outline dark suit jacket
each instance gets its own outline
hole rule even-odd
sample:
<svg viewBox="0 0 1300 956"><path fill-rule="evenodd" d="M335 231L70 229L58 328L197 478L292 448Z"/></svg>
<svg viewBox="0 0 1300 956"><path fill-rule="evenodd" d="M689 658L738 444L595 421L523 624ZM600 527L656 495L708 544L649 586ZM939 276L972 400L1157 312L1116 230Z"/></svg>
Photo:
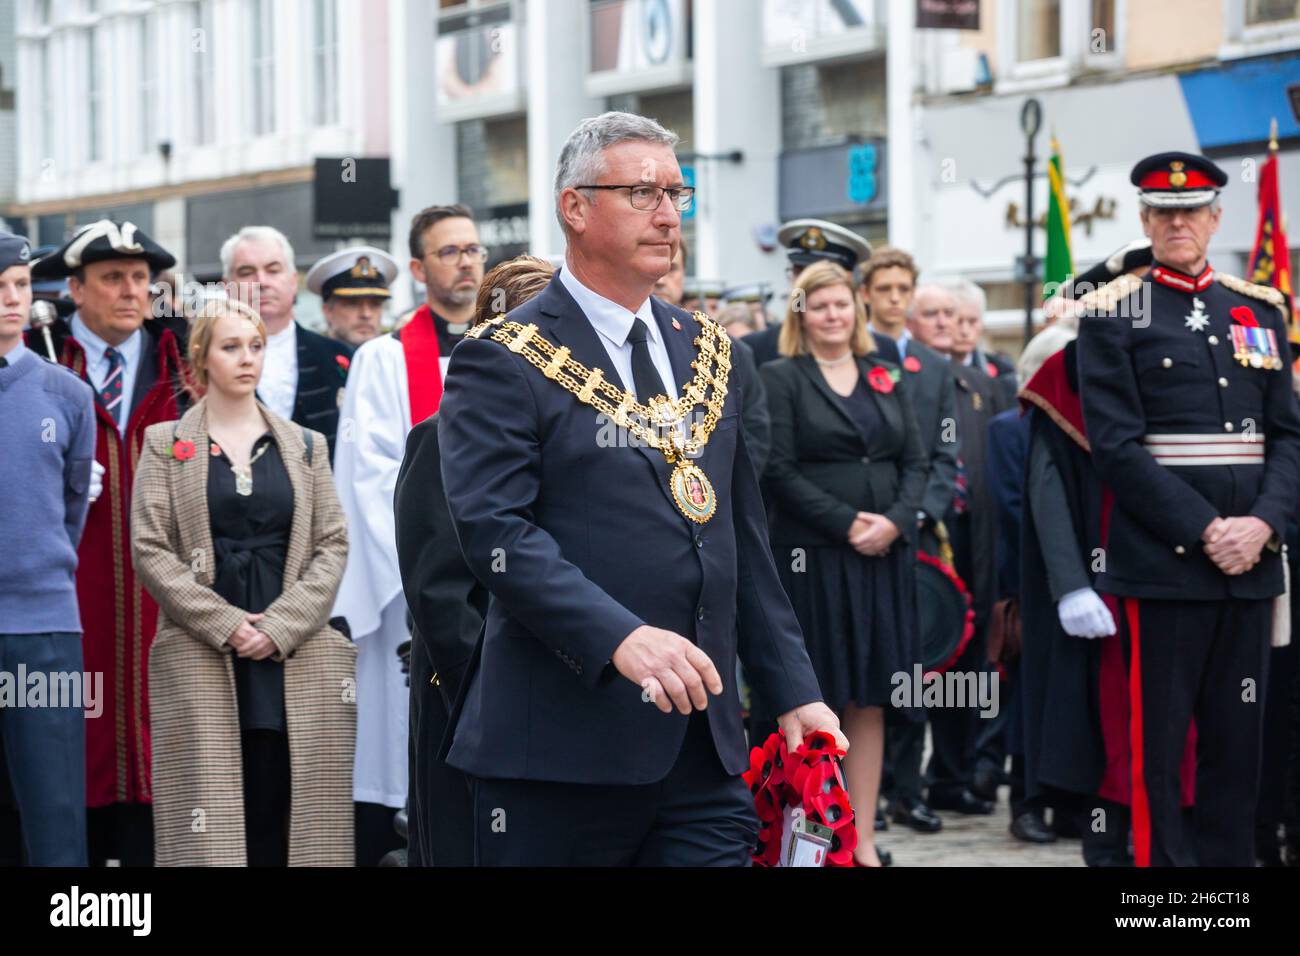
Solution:
<svg viewBox="0 0 1300 956"><path fill-rule="evenodd" d="M331 462L334 454L340 407L342 403L340 392L345 387L348 367L353 350L350 346L311 331L298 324L296 333L298 368L298 382L292 419L297 424L324 434L328 443Z"/></svg>
<svg viewBox="0 0 1300 956"><path fill-rule="evenodd" d="M473 831L469 784L463 774L438 757L440 745L450 725L450 713L481 632L489 596L462 558L442 486L436 414L411 429L395 490L396 544L405 597L412 620L410 729L409 734L409 866L452 866L473 864Z"/></svg>
<svg viewBox="0 0 1300 956"><path fill-rule="evenodd" d="M752 463L757 473L761 476L766 464L771 442L771 424L764 386L758 372L752 350L742 339L732 339L732 375L728 386L741 389L741 424L745 434L747 448Z"/></svg>
<svg viewBox="0 0 1300 956"><path fill-rule="evenodd" d="M968 516L972 557L971 580L967 581L979 627L994 604L996 593L996 562L997 525L986 463L989 421L1008 406L1004 391L986 374L977 368L951 363L956 381L956 420L961 443L961 458L967 482ZM946 521L953 520L951 512Z"/></svg>
<svg viewBox="0 0 1300 956"><path fill-rule="evenodd" d="M920 366L918 371L911 371L904 365L911 401L929 458L929 472L920 507L932 522L941 521L951 503L955 487L961 435L956 427L955 382L950 361L914 338L907 343L907 356L916 359ZM878 335L877 341L886 338Z"/></svg>
<svg viewBox="0 0 1300 956"><path fill-rule="evenodd" d="M760 368L767 363L781 358L778 347L781 325L778 323L770 325L766 328L744 336L744 340L753 353L755 364Z"/></svg>
<svg viewBox="0 0 1300 956"><path fill-rule="evenodd" d="M768 392L773 425L773 445L765 478L775 506L771 535L773 546L847 546L847 533L859 510L883 514L898 526L904 538L912 541L916 526L915 516L927 476L927 457L909 397L909 382L903 377L888 394L868 388L884 421L867 442L811 356L805 355L771 362L760 369ZM865 378L873 368L892 369L896 367L873 354L859 360L860 374Z"/></svg>
<svg viewBox="0 0 1300 956"><path fill-rule="evenodd" d="M729 391L721 418L695 464L705 472L717 493L717 511L704 526L687 521L669 496L670 467L660 453L637 442L611 444L596 412L509 349L487 338L464 340L453 352L439 418L442 470L450 510L467 563L491 594L484 639L457 712L449 763L477 776L603 784L641 784L661 780L677 760L689 718L661 712L609 664L616 648L642 623L665 628L694 641L712 660L726 688L706 709L714 745L728 774L739 774L749 763L735 676L738 655L750 679L779 714L821 697L800 630L773 566L757 479L746 449L737 396ZM619 382L600 338L556 276L542 294L510 313L511 320L534 325L551 341L569 348L576 360ZM679 384L690 379L698 326L692 315L653 299L652 308Z"/></svg>
<svg viewBox="0 0 1300 956"><path fill-rule="evenodd" d="M1002 353L986 351L977 347L972 354L973 364L991 378L1004 403L1011 405L1016 404L1019 385L1014 362Z"/></svg>
<svg viewBox="0 0 1300 956"><path fill-rule="evenodd" d="M997 521L997 575L996 594L998 599L1017 597L1020 592L1020 534L1029 442L1029 421L1015 407L1000 413L991 420L988 427L986 469Z"/></svg>

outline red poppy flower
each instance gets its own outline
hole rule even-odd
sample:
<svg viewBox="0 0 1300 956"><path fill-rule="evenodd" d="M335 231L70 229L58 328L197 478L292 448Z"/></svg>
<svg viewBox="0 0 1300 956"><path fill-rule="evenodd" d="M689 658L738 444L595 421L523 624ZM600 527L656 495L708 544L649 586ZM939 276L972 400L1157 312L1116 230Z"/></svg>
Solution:
<svg viewBox="0 0 1300 956"><path fill-rule="evenodd" d="M915 373L921 371L921 362L914 356L909 356L904 357L903 365L904 369L910 372Z"/></svg>
<svg viewBox="0 0 1300 956"><path fill-rule="evenodd" d="M868 384L875 390L886 395L894 390L894 382L886 368L879 366L872 368L868 375Z"/></svg>
<svg viewBox="0 0 1300 956"><path fill-rule="evenodd" d="M187 461L193 458L195 454L195 446L193 442L182 440L177 440L172 447L172 456L179 461Z"/></svg>
<svg viewBox="0 0 1300 956"><path fill-rule="evenodd" d="M341 371L346 374L350 367L350 359L344 355L336 355L336 361L340 367Z"/></svg>
<svg viewBox="0 0 1300 956"><path fill-rule="evenodd" d="M837 829L833 833L827 855L827 865L837 867L852 867L853 852L857 845L858 839L856 827L849 825Z"/></svg>
<svg viewBox="0 0 1300 956"><path fill-rule="evenodd" d="M1237 306L1230 309L1230 314L1233 320L1243 326L1250 327L1258 327L1258 322L1255 317L1252 310L1247 306Z"/></svg>

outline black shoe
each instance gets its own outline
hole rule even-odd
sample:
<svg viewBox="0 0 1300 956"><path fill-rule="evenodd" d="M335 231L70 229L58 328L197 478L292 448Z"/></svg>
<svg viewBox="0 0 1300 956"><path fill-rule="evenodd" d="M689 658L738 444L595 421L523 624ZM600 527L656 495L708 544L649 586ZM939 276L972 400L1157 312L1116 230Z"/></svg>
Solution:
<svg viewBox="0 0 1300 956"><path fill-rule="evenodd" d="M1051 829L1059 839L1082 839L1083 834L1081 824L1081 819L1078 814L1072 814L1058 808L1053 809Z"/></svg>
<svg viewBox="0 0 1300 956"><path fill-rule="evenodd" d="M888 830L888 822L882 810L878 807L876 811L874 822L874 830L878 832Z"/></svg>
<svg viewBox="0 0 1300 956"><path fill-rule="evenodd" d="M931 791L928 802L931 808L938 810L948 810L969 815L988 815L993 813L995 809L995 802L980 799L966 787L954 794L945 794L941 793L937 796Z"/></svg>
<svg viewBox="0 0 1300 956"><path fill-rule="evenodd" d="M894 821L907 826L920 833L934 833L942 829L942 820L922 801L918 799L905 802L894 802L891 806L891 810Z"/></svg>
<svg viewBox="0 0 1300 956"><path fill-rule="evenodd" d="M1011 834L1017 839L1025 842L1039 844L1047 844L1056 842L1057 836L1047 827L1042 819L1038 814L1028 810L1016 817L1009 827Z"/></svg>
<svg viewBox="0 0 1300 956"><path fill-rule="evenodd" d="M990 801L996 801L998 787L1004 782L1002 778L1006 776L997 767L990 765L985 765L975 771L969 790L980 799Z"/></svg>

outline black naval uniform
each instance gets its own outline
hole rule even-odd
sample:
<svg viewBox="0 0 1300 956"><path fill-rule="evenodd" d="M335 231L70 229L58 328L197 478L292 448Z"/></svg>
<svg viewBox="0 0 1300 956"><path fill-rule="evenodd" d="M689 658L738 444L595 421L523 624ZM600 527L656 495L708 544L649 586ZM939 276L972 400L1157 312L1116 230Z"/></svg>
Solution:
<svg viewBox="0 0 1300 956"><path fill-rule="evenodd" d="M1130 673L1134 853L1137 865L1254 865L1253 827L1273 598L1283 592L1283 571L1277 541L1295 507L1300 471L1300 409L1292 390L1291 359L1276 293L1211 271L1190 277L1157 262L1146 280L1125 276L1088 297L1078 345L1084 416L1098 474L1116 497L1098 590L1121 597L1119 628ZM1200 536L1214 518L1247 515L1262 518L1276 533L1253 570L1226 577L1205 553ZM1194 719L1197 731L1196 804L1189 822L1180 811L1179 769L1188 723ZM1231 329L1253 326L1273 332L1274 355L1239 356L1242 333Z"/></svg>

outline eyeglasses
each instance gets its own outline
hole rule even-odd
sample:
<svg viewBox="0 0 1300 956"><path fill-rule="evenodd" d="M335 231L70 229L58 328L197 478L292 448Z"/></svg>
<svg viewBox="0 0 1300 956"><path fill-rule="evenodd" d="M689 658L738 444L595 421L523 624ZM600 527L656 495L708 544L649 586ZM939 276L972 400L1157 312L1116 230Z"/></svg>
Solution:
<svg viewBox="0 0 1300 956"><path fill-rule="evenodd" d="M690 209L695 191L694 187L663 187L645 184L629 185L606 185L594 184L574 187L579 189L628 190L629 200L633 208L643 211L651 211L658 208L665 193L669 196L674 208L683 212Z"/></svg>
<svg viewBox="0 0 1300 956"><path fill-rule="evenodd" d="M478 244L472 244L461 247L450 245L440 248L433 253L444 266L450 266L458 264L462 255L466 255L473 261L485 261L489 251L486 247Z"/></svg>

